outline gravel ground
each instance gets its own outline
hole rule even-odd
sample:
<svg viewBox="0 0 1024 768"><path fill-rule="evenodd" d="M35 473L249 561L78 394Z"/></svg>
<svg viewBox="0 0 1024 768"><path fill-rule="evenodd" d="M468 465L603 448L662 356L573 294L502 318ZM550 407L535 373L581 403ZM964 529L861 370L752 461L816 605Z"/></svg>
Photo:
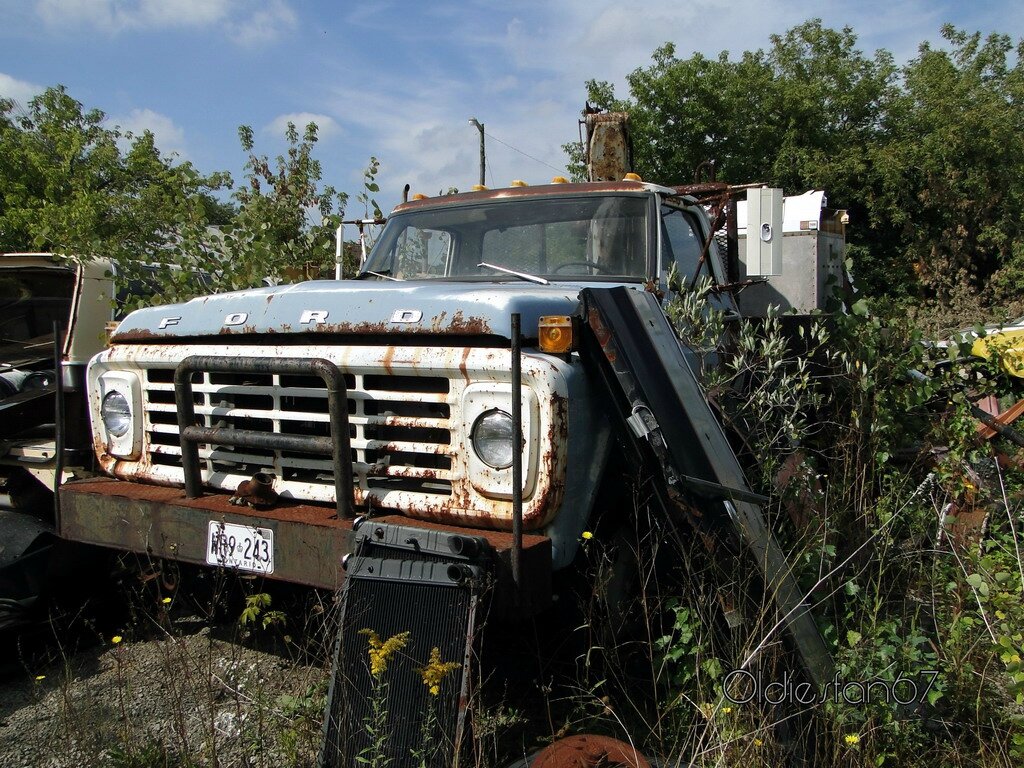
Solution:
<svg viewBox="0 0 1024 768"><path fill-rule="evenodd" d="M257 649L252 642L237 642L239 631L236 624L211 627L187 616L167 621L148 638L136 640L112 635L61 661L47 663L23 661L0 682L0 767L43 766L47 768L185 766L251 767L315 765L328 673L325 662L308 663L281 632L274 633L279 653ZM18 657L30 655L23 646Z"/></svg>

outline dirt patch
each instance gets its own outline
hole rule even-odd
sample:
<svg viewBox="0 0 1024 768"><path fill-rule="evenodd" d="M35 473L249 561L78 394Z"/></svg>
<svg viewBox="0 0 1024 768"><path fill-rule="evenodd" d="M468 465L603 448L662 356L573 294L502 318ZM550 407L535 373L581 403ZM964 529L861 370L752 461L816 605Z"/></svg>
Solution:
<svg viewBox="0 0 1024 768"><path fill-rule="evenodd" d="M234 627L201 627L181 618L156 637L134 642L117 636L104 637L100 645L59 662L42 665L24 664L22 670L0 682L0 765L57 768L87 766L242 766L315 766L328 673L325 663L302 661L300 653L289 659L287 635L282 640L283 652L272 653L230 641Z"/></svg>

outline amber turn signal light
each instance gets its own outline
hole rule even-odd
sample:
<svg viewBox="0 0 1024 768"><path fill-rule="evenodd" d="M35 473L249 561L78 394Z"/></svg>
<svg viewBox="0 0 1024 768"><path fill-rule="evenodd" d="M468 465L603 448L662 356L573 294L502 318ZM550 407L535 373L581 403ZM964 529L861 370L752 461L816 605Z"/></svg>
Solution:
<svg viewBox="0 0 1024 768"><path fill-rule="evenodd" d="M568 316L543 316L539 319L538 330L539 347L541 351L551 353L565 353L572 350L574 338L572 318Z"/></svg>

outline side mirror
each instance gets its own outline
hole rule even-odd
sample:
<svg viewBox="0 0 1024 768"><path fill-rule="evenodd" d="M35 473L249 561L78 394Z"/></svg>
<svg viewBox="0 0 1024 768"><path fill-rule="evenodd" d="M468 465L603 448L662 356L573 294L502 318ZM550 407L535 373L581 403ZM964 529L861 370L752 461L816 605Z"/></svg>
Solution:
<svg viewBox="0 0 1024 768"><path fill-rule="evenodd" d="M781 275L782 269L783 219L783 190L779 188L755 188L747 190L747 222L745 244L741 257L745 266L745 272L748 277L771 276Z"/></svg>

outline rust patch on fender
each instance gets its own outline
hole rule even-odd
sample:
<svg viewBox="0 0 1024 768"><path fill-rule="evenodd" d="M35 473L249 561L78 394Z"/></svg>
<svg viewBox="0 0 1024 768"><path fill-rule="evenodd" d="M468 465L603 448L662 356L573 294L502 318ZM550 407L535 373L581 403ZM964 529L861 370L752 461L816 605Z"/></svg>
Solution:
<svg viewBox="0 0 1024 768"><path fill-rule="evenodd" d="M458 309L453 316L447 327L442 329L442 332L461 334L474 335L479 334L483 335L492 333L490 326L486 318L482 317L464 317L462 311Z"/></svg>
<svg viewBox="0 0 1024 768"><path fill-rule="evenodd" d="M440 314L434 317L431 326L431 330L436 333L439 333L444 325L447 315L447 311L442 311Z"/></svg>
<svg viewBox="0 0 1024 768"><path fill-rule="evenodd" d="M147 329L136 329L128 331L118 331L112 334L110 339L112 343L123 343L160 341L168 341L173 340L177 337L164 333L156 333Z"/></svg>
<svg viewBox="0 0 1024 768"><path fill-rule="evenodd" d="M464 335L473 336L497 335L490 325L488 318L481 316L466 316L459 310L448 320L446 311L432 319L430 326L397 327L386 321L372 322L344 322L329 324L318 324L314 327L299 329L298 333L348 335L392 335L398 337L409 335ZM218 330L193 334L180 334L158 333L148 329L136 329L114 333L111 337L111 343L164 342L177 343L186 339L234 335L262 336L294 333L289 323L261 329L251 325L240 328L222 327Z"/></svg>

